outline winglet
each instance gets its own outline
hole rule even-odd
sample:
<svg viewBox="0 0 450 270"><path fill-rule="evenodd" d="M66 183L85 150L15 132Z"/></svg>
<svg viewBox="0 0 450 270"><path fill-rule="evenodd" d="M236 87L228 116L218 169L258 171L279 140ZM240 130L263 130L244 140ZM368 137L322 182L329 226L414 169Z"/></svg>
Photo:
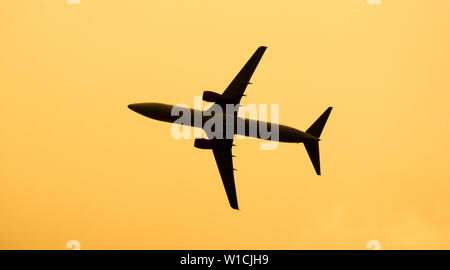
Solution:
<svg viewBox="0 0 450 270"><path fill-rule="evenodd" d="M237 201L235 205L231 204L230 204L232 208L236 210L240 210L238 206Z"/></svg>

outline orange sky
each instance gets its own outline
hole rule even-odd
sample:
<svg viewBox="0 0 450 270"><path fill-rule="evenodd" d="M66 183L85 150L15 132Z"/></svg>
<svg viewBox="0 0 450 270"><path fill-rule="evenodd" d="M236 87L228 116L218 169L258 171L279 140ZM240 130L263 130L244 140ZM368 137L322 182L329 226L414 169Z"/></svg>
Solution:
<svg viewBox="0 0 450 270"><path fill-rule="evenodd" d="M449 161L450 69L449 2L433 0L382 0L382 5L369 5L366 0L338 1L129 1L81 0L81 5L68 5L66 0L0 1L0 124L0 249L65 249L69 240L79 240L82 249L365 249L368 240L379 240L382 249L450 249L450 240L450 184ZM239 140L233 150L236 182L240 211L229 208L212 152L193 148L194 140L174 140L170 135L171 125L138 116L127 108L129 103L142 102L183 103L192 106L194 96L208 90L222 92L257 47L268 46L247 90L243 103L280 104L280 122L304 130L329 106L335 107L321 137L322 176L316 176L303 145L281 144L275 151L261 151L257 140Z"/></svg>

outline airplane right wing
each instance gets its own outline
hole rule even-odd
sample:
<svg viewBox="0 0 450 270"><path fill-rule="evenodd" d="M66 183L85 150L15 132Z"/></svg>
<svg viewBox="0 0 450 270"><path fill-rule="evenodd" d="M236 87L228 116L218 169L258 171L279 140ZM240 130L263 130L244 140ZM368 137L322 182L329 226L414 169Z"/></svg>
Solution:
<svg viewBox="0 0 450 270"><path fill-rule="evenodd" d="M234 209L239 210L238 205L235 185L234 176L234 172L232 156L232 147L230 144L229 146L219 147L212 149L222 180L229 202L230 206Z"/></svg>

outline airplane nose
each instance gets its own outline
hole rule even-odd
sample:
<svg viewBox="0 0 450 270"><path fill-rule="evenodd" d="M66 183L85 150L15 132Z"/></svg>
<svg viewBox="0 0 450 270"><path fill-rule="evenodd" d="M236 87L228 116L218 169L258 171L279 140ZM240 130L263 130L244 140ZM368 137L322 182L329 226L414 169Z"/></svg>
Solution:
<svg viewBox="0 0 450 270"><path fill-rule="evenodd" d="M148 116L154 112L154 109L151 103L136 103L128 105L128 108L137 113L146 116Z"/></svg>
<svg viewBox="0 0 450 270"><path fill-rule="evenodd" d="M136 103L128 105L128 108L137 113L151 118L153 117L161 114L161 111L165 114L165 107L163 106L161 110L161 106L161 105L153 103Z"/></svg>
<svg viewBox="0 0 450 270"><path fill-rule="evenodd" d="M137 105L139 104L129 104L128 107L130 109L136 112L137 112L139 106Z"/></svg>

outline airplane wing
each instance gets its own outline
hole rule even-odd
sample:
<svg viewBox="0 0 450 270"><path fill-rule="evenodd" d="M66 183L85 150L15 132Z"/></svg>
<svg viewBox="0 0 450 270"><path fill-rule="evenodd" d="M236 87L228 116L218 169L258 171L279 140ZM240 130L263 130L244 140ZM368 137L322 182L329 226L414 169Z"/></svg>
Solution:
<svg viewBox="0 0 450 270"><path fill-rule="evenodd" d="M241 99L248 84L250 84L250 79L253 74L255 70L267 47L262 46L259 47L237 75L226 89L222 95L224 97L232 101L233 104L239 104Z"/></svg>
<svg viewBox="0 0 450 270"><path fill-rule="evenodd" d="M220 140L219 146L213 148L213 153L220 173L225 190L231 207L238 210L238 206L234 176L233 160L232 159L232 145L233 139L229 140ZM260 46L255 52L226 89L222 95L225 98L235 105L240 103L240 101L248 84L250 84L250 79L256 68L266 49L266 46ZM206 135L210 138L209 134Z"/></svg>
<svg viewBox="0 0 450 270"><path fill-rule="evenodd" d="M231 148L233 148L231 144L228 146L218 147L212 149L222 180L229 202L231 207L238 210L238 205L235 185L234 176L234 172Z"/></svg>

